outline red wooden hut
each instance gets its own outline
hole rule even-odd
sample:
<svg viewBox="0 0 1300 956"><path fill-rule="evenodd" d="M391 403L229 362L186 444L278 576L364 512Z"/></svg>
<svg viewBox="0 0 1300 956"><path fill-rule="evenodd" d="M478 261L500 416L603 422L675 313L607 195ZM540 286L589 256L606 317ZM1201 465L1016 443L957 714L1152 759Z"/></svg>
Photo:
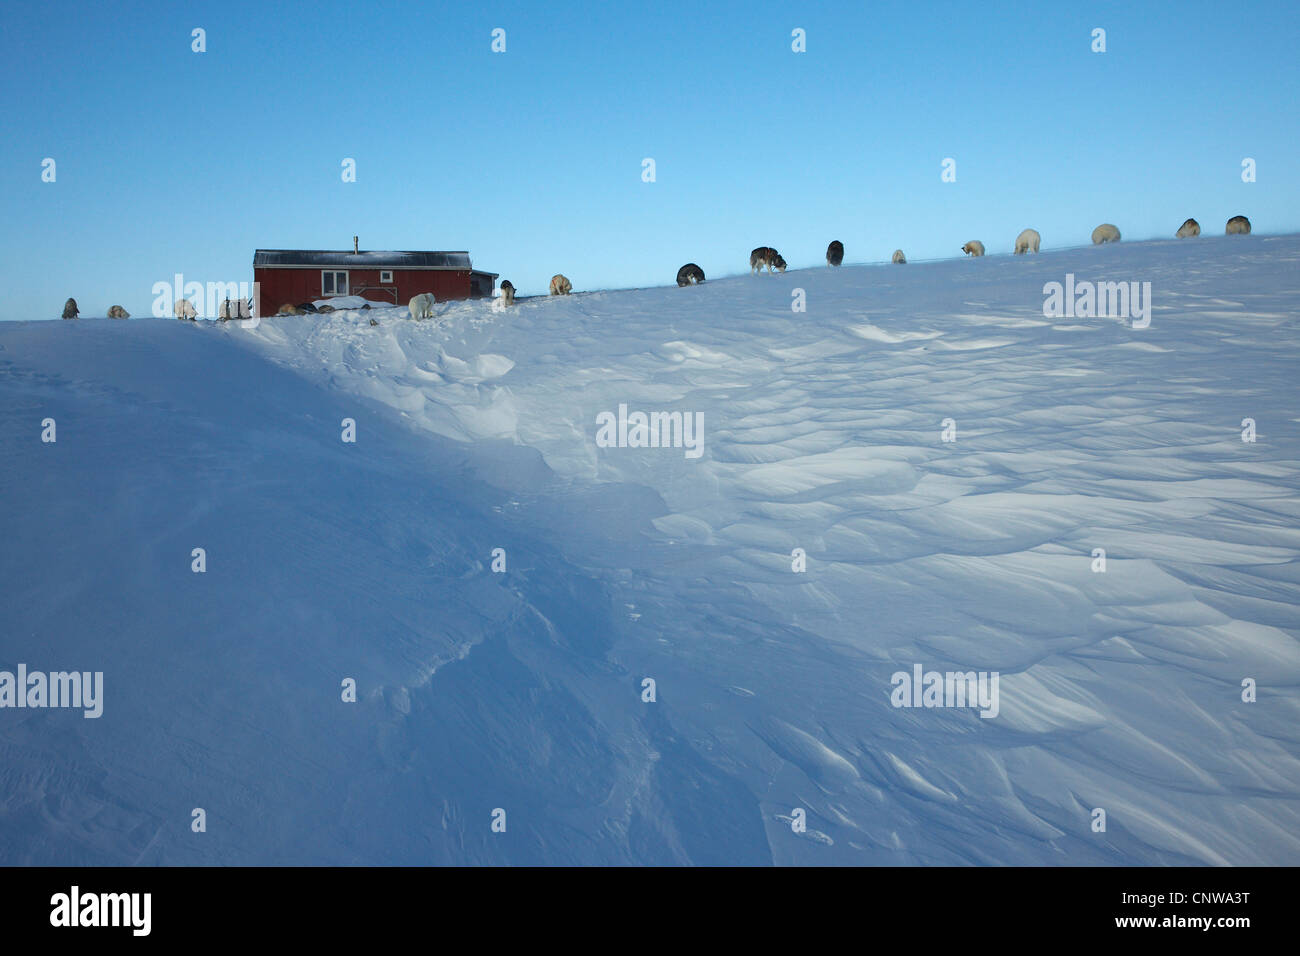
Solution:
<svg viewBox="0 0 1300 956"><path fill-rule="evenodd" d="M361 251L356 248L352 251L256 249L254 258L254 280L260 284L260 315L271 315L283 304L295 304L344 295L357 295L381 305L405 305L414 295L432 292L438 301L491 297L498 274L474 270L467 251Z"/></svg>

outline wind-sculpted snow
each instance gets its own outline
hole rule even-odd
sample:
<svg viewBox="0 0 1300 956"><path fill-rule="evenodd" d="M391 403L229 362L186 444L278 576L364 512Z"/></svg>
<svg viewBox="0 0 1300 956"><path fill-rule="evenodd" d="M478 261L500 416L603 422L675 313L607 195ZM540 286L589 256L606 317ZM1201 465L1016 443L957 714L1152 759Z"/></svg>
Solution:
<svg viewBox="0 0 1300 956"><path fill-rule="evenodd" d="M442 304L422 323L389 308L263 320L259 328L155 322L0 326L5 480L24 506L4 510L4 658L105 670L105 718L0 710L4 859L16 862L462 862L1231 864L1300 862L1300 432L1299 238L1255 236L1109 245L1039 254L712 279L704 285L527 299L499 312L486 303ZM1151 282L1150 327L1126 318L1045 317L1043 285L1072 275L1095 281ZM997 710L893 706L892 676L914 669L1000 674ZM703 414L702 452L599 442L598 416L624 412ZM56 446L33 440L46 414L60 420ZM193 806L209 806L209 833L188 832ZM339 703L342 677L357 677L361 700ZM190 573L193 546L207 546L211 570ZM341 418L358 420L357 444L339 442ZM508 832L489 832L494 807L508 810ZM488 569L496 546L510 556L505 574ZM1244 679L1258 682L1258 701L1243 701Z"/></svg>

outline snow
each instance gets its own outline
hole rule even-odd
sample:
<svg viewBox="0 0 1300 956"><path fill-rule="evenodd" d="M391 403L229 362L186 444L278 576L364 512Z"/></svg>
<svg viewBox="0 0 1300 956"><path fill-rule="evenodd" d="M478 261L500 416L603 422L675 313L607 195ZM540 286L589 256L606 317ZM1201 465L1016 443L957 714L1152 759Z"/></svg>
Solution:
<svg viewBox="0 0 1300 956"><path fill-rule="evenodd" d="M364 297L356 295L347 295L345 296L331 296L314 300L313 305L318 307L327 305L335 309L362 309L369 303Z"/></svg>
<svg viewBox="0 0 1300 956"><path fill-rule="evenodd" d="M103 670L105 713L0 708L0 861L45 864L717 863L838 864L1295 864L1300 861L1300 444L1298 236L1119 243L1039 254L713 278L703 285L530 298L502 311L486 301L438 304L434 319L411 322L404 306L263 319L260 324L161 321L0 323L0 470L4 483L0 668ZM892 707L890 676L914 667L1000 673L1000 712ZM1043 288L1065 278L1152 282L1151 326L1119 318L1045 319ZM628 409L704 414L703 452L596 444L598 414ZM57 420L57 443L39 441L44 418ZM356 444L340 441L343 418L357 421ZM207 832L190 831L194 807L207 810ZM357 680L358 702L339 699L345 677ZM190 571L195 547L207 549L207 572ZM1258 702L1242 702L1243 679L1258 681ZM491 832L493 809L507 810L507 832ZM1093 808L1106 810L1107 832L1092 832ZM506 550L507 571L492 572L493 548Z"/></svg>

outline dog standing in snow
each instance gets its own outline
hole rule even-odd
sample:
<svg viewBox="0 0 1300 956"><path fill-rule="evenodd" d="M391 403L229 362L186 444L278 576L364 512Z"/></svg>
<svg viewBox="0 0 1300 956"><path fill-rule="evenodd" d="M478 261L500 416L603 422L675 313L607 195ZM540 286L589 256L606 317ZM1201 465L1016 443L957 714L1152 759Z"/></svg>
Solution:
<svg viewBox="0 0 1300 956"><path fill-rule="evenodd" d="M515 289L512 283L508 280L504 280L500 283L501 299L504 306L510 306L514 304L515 298Z"/></svg>
<svg viewBox="0 0 1300 956"><path fill-rule="evenodd" d="M435 297L433 293L422 293L411 298L408 305L409 312L412 319L432 318Z"/></svg>
<svg viewBox="0 0 1300 956"><path fill-rule="evenodd" d="M569 295L572 290L572 284L563 274L556 274L552 279L550 285L550 295Z"/></svg>
<svg viewBox="0 0 1300 956"><path fill-rule="evenodd" d="M701 283L705 281L705 275L702 269L697 265L693 263L688 263L680 268L677 274L676 280L678 287L684 287L688 285Z"/></svg>
<svg viewBox="0 0 1300 956"><path fill-rule="evenodd" d="M76 319L80 313L76 302L74 298L69 298L65 304L62 314L62 319Z"/></svg>
<svg viewBox="0 0 1300 956"><path fill-rule="evenodd" d="M771 272L775 271L784 272L787 266L785 261L775 248L769 247L760 247L752 251L750 259L751 268L755 273L760 272L764 266Z"/></svg>
<svg viewBox="0 0 1300 956"><path fill-rule="evenodd" d="M775 248L769 247L758 247L751 252L750 261L752 273L760 273L765 266L769 272L778 271L784 271L785 263Z"/></svg>
<svg viewBox="0 0 1300 956"><path fill-rule="evenodd" d="M837 267L841 265L844 257L844 246L838 239L830 243L827 248L826 259L828 266Z"/></svg>
<svg viewBox="0 0 1300 956"><path fill-rule="evenodd" d="M1031 228L1027 228L1020 233L1015 242L1014 249L1014 254L1023 254L1027 252L1038 253L1041 239L1040 234L1035 230Z"/></svg>
<svg viewBox="0 0 1300 956"><path fill-rule="evenodd" d="M972 240L961 246L961 251L973 257L985 256L985 248L982 242L978 240Z"/></svg>
<svg viewBox="0 0 1300 956"><path fill-rule="evenodd" d="M906 259L902 249L896 249L893 254L891 261L894 264L906 264Z"/></svg>
<svg viewBox="0 0 1300 956"><path fill-rule="evenodd" d="M1121 235L1117 227L1112 224L1104 223L1094 229L1091 236L1093 244L1100 244L1111 242L1120 241Z"/></svg>
<svg viewBox="0 0 1300 956"><path fill-rule="evenodd" d="M194 305L187 299L181 299L175 302L174 308L175 314L177 319L188 320L194 320L197 316L197 312Z"/></svg>

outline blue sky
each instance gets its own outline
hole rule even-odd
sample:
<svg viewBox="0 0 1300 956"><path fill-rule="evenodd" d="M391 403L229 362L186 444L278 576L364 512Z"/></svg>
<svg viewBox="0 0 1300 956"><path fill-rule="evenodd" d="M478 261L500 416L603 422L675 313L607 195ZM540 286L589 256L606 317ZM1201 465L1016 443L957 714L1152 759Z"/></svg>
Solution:
<svg viewBox="0 0 1300 956"><path fill-rule="evenodd" d="M694 260L712 277L745 271L750 248L773 244L794 268L823 264L827 242L842 239L849 262L884 261L899 246L914 260L955 256L968 238L1004 254L1025 225L1040 229L1045 249L1086 244L1095 224L1114 221L1127 239L1169 237L1188 215L1216 234L1233 214L1249 215L1257 233L1300 230L1299 3L1144 3L745 4L57 3L8 6L2 46L4 146L0 149L5 277L0 319L55 318L69 294L91 315L117 303L146 316L157 280L249 281L255 248L349 248L354 233L368 249L469 249L476 267L500 273L524 293L543 292L552 273L565 272L578 290L671 283L680 264ZM191 29L206 30L207 53L191 52ZM506 53L491 52L491 30L506 29ZM1095 26L1107 30L1105 54L1090 50ZM1257 182L1240 179L1244 157L1257 160ZM357 182L342 182L342 159L356 159ZM790 50L794 28L806 30L807 52ZM941 182L942 161L956 160L956 183ZM44 158L56 160L57 181L41 182ZM656 182L642 182L642 159L656 160Z"/></svg>

